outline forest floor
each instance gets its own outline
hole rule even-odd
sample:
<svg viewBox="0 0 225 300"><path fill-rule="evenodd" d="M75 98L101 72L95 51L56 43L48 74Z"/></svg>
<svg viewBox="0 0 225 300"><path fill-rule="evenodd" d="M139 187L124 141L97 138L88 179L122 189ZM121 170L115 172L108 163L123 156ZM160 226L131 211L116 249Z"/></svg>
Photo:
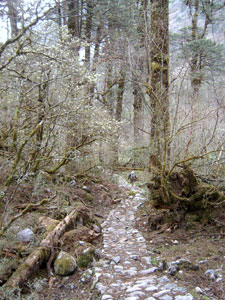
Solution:
<svg viewBox="0 0 225 300"><path fill-rule="evenodd" d="M224 245L225 231L224 223L214 224L202 224L193 220L188 224L181 224L172 227L167 224L162 224L151 230L148 222L160 213L154 210L148 210L149 203L145 202L139 209L136 216L136 228L143 234L153 265L159 266L162 261L168 263L181 258L188 259L192 264L200 266L198 270L182 268L176 274L171 275L165 270L157 271L170 277L172 281L178 281L180 285L186 287L188 292L192 294L195 300L203 300L212 299L221 300L225 299L225 249ZM65 182L59 185L51 184L45 185L37 190L29 183L23 184L17 189L10 207L8 218L20 212L28 203L38 201L46 197L50 198L57 191L57 197L50 202L31 211L14 222L8 230L4 238L0 238L0 270L12 260L19 257L22 262L44 236L45 231L39 220L40 217L49 217L53 219L61 220L68 212L70 208L79 199L96 219L99 223L103 223L110 211L131 194L129 190L119 188L116 184L103 180L86 179L73 186ZM93 281L93 262L85 268L78 268L74 274L66 277L54 276L50 285L47 278L46 265L25 284L25 288L14 295L4 290L4 284L0 289L0 300L15 300L19 299L34 300L96 300L101 299L96 290L92 289ZM32 228L37 240L32 244L20 245L20 253L16 252L17 246L16 235L18 231L27 227ZM86 233L86 241L97 249L101 249L103 243L101 234L95 239L90 240L88 235L93 228L89 226L88 231L83 231L77 236L76 241L71 240L66 248L73 247L74 243L84 239ZM204 273L208 270L213 270L220 276L214 280L208 278ZM220 212L223 217L225 212ZM4 213L2 207L0 213ZM202 293L198 293L200 288Z"/></svg>
<svg viewBox="0 0 225 300"><path fill-rule="evenodd" d="M163 213L155 210L147 211L147 203L138 210L137 217L136 226L142 233L145 238L147 247L152 257L152 262L157 266L162 262L170 263L180 259L184 259L190 261L193 266L200 266L197 270L190 268L186 265L180 267L178 272L173 275L168 275L187 289L193 296L195 300L201 300L214 299L221 300L225 299L225 223L221 224L203 224L193 220L187 224L186 222L172 226L165 224L158 225L153 231L149 227L149 220ZM215 270L219 274L219 278L211 279L204 274L208 270ZM225 211L220 211L220 218L222 214L225 221ZM198 293L200 287L202 294Z"/></svg>

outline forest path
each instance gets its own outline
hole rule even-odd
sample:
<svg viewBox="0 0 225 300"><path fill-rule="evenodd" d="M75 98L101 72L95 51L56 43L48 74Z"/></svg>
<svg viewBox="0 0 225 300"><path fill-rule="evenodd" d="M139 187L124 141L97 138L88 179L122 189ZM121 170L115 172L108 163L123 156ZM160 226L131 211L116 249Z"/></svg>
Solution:
<svg viewBox="0 0 225 300"><path fill-rule="evenodd" d="M104 258L97 263L95 269L95 277L96 287L100 294L102 300L191 300L195 299L188 293L185 288L180 286L175 282L170 281L168 277L164 274L157 272L157 268L152 265L151 261L151 257L147 250L145 240L141 233L135 227L135 214L139 206L146 200L141 189L128 185L124 182L135 195L123 200L117 207L110 212L106 220L102 225L103 229L103 242L104 248L103 250Z"/></svg>

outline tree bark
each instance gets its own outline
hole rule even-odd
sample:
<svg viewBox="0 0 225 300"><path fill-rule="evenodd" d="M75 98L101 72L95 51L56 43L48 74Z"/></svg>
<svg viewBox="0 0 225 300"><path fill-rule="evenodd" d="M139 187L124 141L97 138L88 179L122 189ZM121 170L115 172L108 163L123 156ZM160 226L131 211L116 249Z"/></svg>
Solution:
<svg viewBox="0 0 225 300"><path fill-rule="evenodd" d="M18 32L18 28L17 24L18 20L18 11L16 5L17 7L17 1L13 0L7 0L8 16L9 16L11 31L11 36L13 37L17 36Z"/></svg>
<svg viewBox="0 0 225 300"><path fill-rule="evenodd" d="M142 139L142 134L140 130L142 128L143 124L143 100L144 96L138 83L133 82L133 93L134 97L133 110L133 115L134 133L134 141L135 147L138 146L140 146Z"/></svg>
<svg viewBox="0 0 225 300"><path fill-rule="evenodd" d="M87 8L86 17L86 21L85 36L87 44L87 46L85 48L85 60L88 65L90 64L90 54L91 44L90 46L91 38L92 23L93 11L93 5L92 0L86 0L86 10Z"/></svg>
<svg viewBox="0 0 225 300"><path fill-rule="evenodd" d="M168 140L170 132L169 102L169 51L168 20L169 19L168 10L169 1L163 0L151 0L151 45L150 49L151 65L151 85L148 90L148 93L150 97L150 104L152 117L151 120L151 127L150 156L149 170L154 171L154 160L162 161L164 167L169 159L169 144Z"/></svg>
<svg viewBox="0 0 225 300"><path fill-rule="evenodd" d="M120 72L120 73L118 81L117 96L116 109L115 116L116 120L120 122L122 118L123 102L123 97L125 85L125 73L122 69L122 66ZM114 155L113 164L114 166L119 164L119 136L117 136L114 138L113 149L113 157Z"/></svg>
<svg viewBox="0 0 225 300"><path fill-rule="evenodd" d="M68 13L68 19L67 24L69 32L70 32L73 37L80 38L81 28L81 23L80 8L80 4L79 0L65 0L67 1Z"/></svg>

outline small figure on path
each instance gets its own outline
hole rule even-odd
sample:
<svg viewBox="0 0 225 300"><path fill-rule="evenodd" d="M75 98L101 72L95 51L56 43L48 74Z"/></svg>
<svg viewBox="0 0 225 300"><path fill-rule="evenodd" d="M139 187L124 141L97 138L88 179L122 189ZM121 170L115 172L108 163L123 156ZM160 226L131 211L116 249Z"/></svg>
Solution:
<svg viewBox="0 0 225 300"><path fill-rule="evenodd" d="M130 182L132 185L133 187L134 182L138 180L137 179L136 175L134 171L130 171L132 172L128 175L128 180L130 180Z"/></svg>

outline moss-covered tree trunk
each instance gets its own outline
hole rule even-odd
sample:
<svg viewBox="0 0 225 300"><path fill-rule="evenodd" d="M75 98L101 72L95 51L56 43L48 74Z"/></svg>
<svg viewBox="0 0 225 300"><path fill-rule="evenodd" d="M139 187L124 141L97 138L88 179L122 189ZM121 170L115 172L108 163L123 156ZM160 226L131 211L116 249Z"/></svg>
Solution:
<svg viewBox="0 0 225 300"><path fill-rule="evenodd" d="M67 4L68 13L68 17L67 24L69 32L75 37L78 38L80 38L81 29L81 25L80 6L79 0L66 0Z"/></svg>
<svg viewBox="0 0 225 300"><path fill-rule="evenodd" d="M140 130L143 126L143 109L144 97L142 89L139 83L140 79L136 75L141 69L143 79L149 75L147 75L148 71L148 58L144 62L144 55L139 55L138 59L136 63L136 68L135 73L132 69L133 75L133 93L134 97L133 110L134 137L134 148L140 147L143 140L143 135L141 130ZM149 1L145 0L140 1L140 6L138 12L138 18L137 31L139 38L139 43L137 47L137 51L145 52L147 48L145 48L148 39L146 33L146 18L148 6L148 2ZM135 156L131 159L135 162Z"/></svg>
<svg viewBox="0 0 225 300"><path fill-rule="evenodd" d="M150 155L149 170L153 172L159 170L162 165L164 168L169 158L169 140L170 128L169 105L169 50L168 21L169 17L168 10L169 1L163 0L151 0L151 25L150 29L151 43L150 47L151 71L151 83L148 92L150 97L151 117L151 126L150 149Z"/></svg>
<svg viewBox="0 0 225 300"><path fill-rule="evenodd" d="M134 97L133 110L133 114L134 132L134 143L135 147L140 147L140 145L142 141L142 134L140 129L142 128L143 122L143 97L144 97L142 92L141 89L138 84L134 82L133 85L133 93Z"/></svg>
<svg viewBox="0 0 225 300"><path fill-rule="evenodd" d="M86 17L85 36L87 44L85 47L85 60L88 66L90 63L90 56L91 50L90 52L91 47L91 43L90 45L91 39L92 24L93 10L93 5L92 0L87 0L86 3Z"/></svg>
<svg viewBox="0 0 225 300"><path fill-rule="evenodd" d="M116 120L120 122L122 118L123 104L123 98L125 86L125 73L122 68L122 65L121 67L120 74L119 76L117 88L117 92L116 107L115 116ZM119 164L119 136L117 136L114 138L113 147L113 164L114 166Z"/></svg>

